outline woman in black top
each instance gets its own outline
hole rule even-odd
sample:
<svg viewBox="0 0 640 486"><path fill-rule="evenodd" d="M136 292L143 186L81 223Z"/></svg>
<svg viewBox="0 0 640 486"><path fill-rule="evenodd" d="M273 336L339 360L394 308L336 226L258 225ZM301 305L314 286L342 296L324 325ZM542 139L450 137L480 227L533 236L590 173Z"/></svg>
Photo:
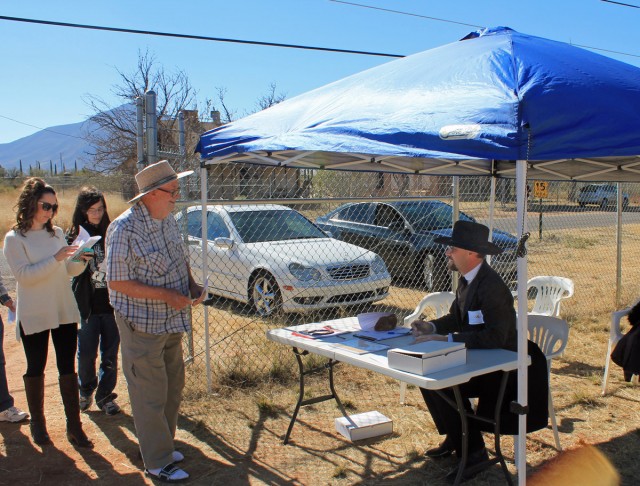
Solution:
<svg viewBox="0 0 640 486"><path fill-rule="evenodd" d="M78 374L80 394L80 409L84 411L92 405L94 392L97 406L108 415L114 415L121 411L114 399L118 396L113 392L117 379L117 357L120 340L113 309L109 302L105 273L102 267L105 257L104 239L110 222L104 195L94 187L83 187L78 195L71 228L68 233L68 241L72 242L78 236L81 226L91 236L98 235L102 237L93 247L95 258L91 259L85 271L71 282L81 317L81 327L78 333ZM100 368L96 371L97 350L100 349Z"/></svg>

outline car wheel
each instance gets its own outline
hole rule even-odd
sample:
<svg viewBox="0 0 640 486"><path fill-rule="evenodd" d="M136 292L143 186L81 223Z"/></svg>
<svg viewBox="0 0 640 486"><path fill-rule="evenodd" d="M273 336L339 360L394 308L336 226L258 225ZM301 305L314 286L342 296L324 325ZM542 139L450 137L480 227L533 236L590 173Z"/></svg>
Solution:
<svg viewBox="0 0 640 486"><path fill-rule="evenodd" d="M606 209L608 205L608 201L605 197L604 199L602 199L600 206L601 209Z"/></svg>
<svg viewBox="0 0 640 486"><path fill-rule="evenodd" d="M274 277L269 272L260 272L251 279L249 287L249 297L250 305L257 314L263 317L267 317L279 312L282 305L282 297L277 283Z"/></svg>

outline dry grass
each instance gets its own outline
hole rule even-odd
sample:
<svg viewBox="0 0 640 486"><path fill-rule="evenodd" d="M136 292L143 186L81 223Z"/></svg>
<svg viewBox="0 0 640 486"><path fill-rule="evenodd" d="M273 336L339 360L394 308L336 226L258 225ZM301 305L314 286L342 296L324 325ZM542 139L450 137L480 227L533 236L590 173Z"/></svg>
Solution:
<svg viewBox="0 0 640 486"><path fill-rule="evenodd" d="M15 223L15 206L21 189L17 189L0 191L0 241L3 242L5 234ZM60 227L65 231L69 228L77 196L79 189L72 191L68 189L64 191L58 191L57 196L58 202L60 207L54 220L54 224ZM120 194L105 193L105 197L110 217L113 219L129 207L126 201L123 200Z"/></svg>

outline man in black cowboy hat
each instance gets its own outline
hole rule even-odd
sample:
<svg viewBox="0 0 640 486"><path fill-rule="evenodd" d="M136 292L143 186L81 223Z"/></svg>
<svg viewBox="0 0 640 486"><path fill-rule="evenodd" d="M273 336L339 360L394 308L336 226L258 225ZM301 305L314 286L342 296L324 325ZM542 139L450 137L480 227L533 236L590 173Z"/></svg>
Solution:
<svg viewBox="0 0 640 486"><path fill-rule="evenodd" d="M451 237L441 237L434 240L438 243L445 244L449 270L458 271L461 275L456 293L456 297L447 315L429 322L415 321L412 325L412 330L417 342L434 340L464 342L467 348L500 348L517 351L516 316L513 297L507 285L485 260L485 255L497 255L503 251L489 240L489 229L482 224L466 221L456 221ZM421 389L422 393L439 433L447 436L441 445L426 452L427 456L433 458L447 457L455 452L460 457L462 453L462 439L460 417L457 411L444 400L437 392ZM488 415L492 416L501 377L500 372L476 377L460 387L464 402L468 405L468 397L479 397L478 412L491 411ZM478 420L468 420L468 454L467 468L480 464L488 459ZM454 479L457 472L456 467L447 478ZM455 400L452 390L446 389L445 393Z"/></svg>

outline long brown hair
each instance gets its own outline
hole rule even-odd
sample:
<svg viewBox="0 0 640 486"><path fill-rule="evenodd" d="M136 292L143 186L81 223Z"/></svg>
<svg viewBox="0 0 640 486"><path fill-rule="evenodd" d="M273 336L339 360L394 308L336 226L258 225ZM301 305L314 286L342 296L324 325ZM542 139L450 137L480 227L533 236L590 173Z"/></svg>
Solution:
<svg viewBox="0 0 640 486"><path fill-rule="evenodd" d="M104 238L108 227L110 223L110 219L108 214L106 201L102 192L92 186L86 186L81 189L77 197L76 204L72 218L71 228L68 233L68 238L73 239L79 234L79 226L88 222L87 213L89 208L99 202L103 202L104 212L101 220L97 228L98 234Z"/></svg>
<svg viewBox="0 0 640 486"><path fill-rule="evenodd" d="M34 217L37 211L38 202L45 193L56 195L55 190L42 179L37 177L33 177L26 180L15 207L16 211L16 224L11 228L22 236L31 229ZM44 228L54 237L55 233L51 219L56 215L56 210L52 214L52 218L47 221Z"/></svg>

